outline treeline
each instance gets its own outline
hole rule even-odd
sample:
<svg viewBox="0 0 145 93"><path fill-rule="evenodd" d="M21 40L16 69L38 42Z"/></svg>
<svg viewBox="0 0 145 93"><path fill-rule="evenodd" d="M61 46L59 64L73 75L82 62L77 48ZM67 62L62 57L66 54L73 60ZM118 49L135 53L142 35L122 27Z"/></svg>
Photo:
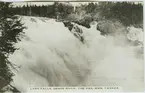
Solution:
<svg viewBox="0 0 145 93"><path fill-rule="evenodd" d="M38 6L34 5L28 6L30 5L25 5L21 7L15 7L12 8L15 13L16 14L21 15L25 15L30 16L28 15L35 16L45 17L61 19L72 21L75 22L79 24L81 24L87 27L89 27L89 23L95 20L97 21L106 19L108 20L112 19L116 19L123 23L125 26L134 25L140 26L143 27L143 5L140 3L136 4L133 2L105 2L91 3L75 7L72 5L68 3L64 4L64 3L57 2L53 2L55 3L51 5L46 5Z"/></svg>
<svg viewBox="0 0 145 93"><path fill-rule="evenodd" d="M106 19L109 20L116 19L118 20L126 26L133 25L137 25L143 27L143 4L139 3L131 2L99 2L99 4L93 3L89 3L88 5L84 6L83 10L85 10L87 15L92 15L90 16L94 19L92 20L97 20L97 21Z"/></svg>
<svg viewBox="0 0 145 93"><path fill-rule="evenodd" d="M132 25L134 26L143 28L143 4L139 3L131 2L100 2L98 3L90 3L87 5L83 5L78 8L75 9L77 9L76 12L79 10L79 12L73 15L73 17L71 15L71 17L69 16L70 19L73 18L74 16L74 20L79 20L84 23L88 25L89 23L95 20L95 21L110 20L117 20L124 24L124 26L128 26ZM81 18L79 19L76 17L80 17L81 15ZM86 26L88 27L90 26Z"/></svg>
<svg viewBox="0 0 145 93"><path fill-rule="evenodd" d="M56 2L52 5L44 5L46 6L42 5L42 6L33 5L29 6L31 5L25 5L21 7L16 7L12 8L15 13L15 14L22 15L31 16L29 15L33 16L48 17L52 18L56 18L56 16L58 16L62 18L64 18L69 14L73 12L73 6L69 6L61 3Z"/></svg>
<svg viewBox="0 0 145 93"><path fill-rule="evenodd" d="M102 16L105 16L106 19L116 19L120 20L123 24L127 26L132 25L136 25L141 26L139 25L143 24L143 5L140 3L137 4L128 2L119 2L115 3L104 3L103 7L102 8L103 12L102 10Z"/></svg>

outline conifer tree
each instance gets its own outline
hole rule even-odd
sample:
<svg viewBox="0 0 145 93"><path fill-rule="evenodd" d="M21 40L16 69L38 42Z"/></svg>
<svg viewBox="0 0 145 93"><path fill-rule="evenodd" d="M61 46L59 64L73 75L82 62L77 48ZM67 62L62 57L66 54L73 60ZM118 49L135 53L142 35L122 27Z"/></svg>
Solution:
<svg viewBox="0 0 145 93"><path fill-rule="evenodd" d="M18 40L20 40L19 36L22 31L23 33L23 29L25 28L21 22L20 18L19 17L19 16L14 15L14 11L13 13L11 6L12 8L12 4L7 2L0 2L0 92L4 91L4 87L8 86L8 84L9 86L12 80L12 76L15 75L11 72L10 67L14 67L15 68L13 64L8 60L9 55L13 53L14 53L14 52L17 48L14 47L14 43L17 43Z"/></svg>

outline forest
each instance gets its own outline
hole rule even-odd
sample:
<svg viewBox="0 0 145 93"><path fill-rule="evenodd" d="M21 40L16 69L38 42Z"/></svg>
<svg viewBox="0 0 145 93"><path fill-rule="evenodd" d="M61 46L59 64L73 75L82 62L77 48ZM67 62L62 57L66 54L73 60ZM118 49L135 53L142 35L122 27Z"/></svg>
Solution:
<svg viewBox="0 0 145 93"><path fill-rule="evenodd" d="M115 19L120 21L126 26L132 25L140 27L144 27L142 26L143 22L143 5L140 3L136 4L133 2L103 2L95 3L91 2L88 4L77 6L74 7L74 6L68 3L69 4L65 4L60 2L54 2L54 4L50 5L44 5L40 6L34 5L24 5L20 7L13 7L11 8L13 12L17 15L33 16L46 17L52 18L56 18L60 20L67 20L75 22L79 24L81 24L87 27L89 27L89 23L93 21L96 21L108 19Z"/></svg>

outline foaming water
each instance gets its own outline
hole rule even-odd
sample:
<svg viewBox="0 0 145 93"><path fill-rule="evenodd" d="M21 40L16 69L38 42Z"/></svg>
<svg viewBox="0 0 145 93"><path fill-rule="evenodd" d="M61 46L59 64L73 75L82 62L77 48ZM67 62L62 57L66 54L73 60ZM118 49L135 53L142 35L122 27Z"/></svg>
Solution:
<svg viewBox="0 0 145 93"><path fill-rule="evenodd" d="M16 44L16 47L21 48L14 53L14 54L10 56L9 60L21 67L18 72L14 71L15 75L13 85L17 88L22 91L27 91L27 88L37 86L37 87L46 86L94 86L92 85L99 86L105 86L114 85L122 87L124 91L139 91L143 90L143 59L136 57L136 50L140 49L140 47L130 46L125 45L123 46L117 45L113 37L107 37L100 35L100 32L96 30L96 22L90 29L77 25L82 29L84 38L86 43L84 44L79 41L64 25L62 22L57 22L53 19L42 18L30 17L23 17L23 20L28 29L25 30L25 35L20 42ZM117 43L120 41L118 39Z"/></svg>

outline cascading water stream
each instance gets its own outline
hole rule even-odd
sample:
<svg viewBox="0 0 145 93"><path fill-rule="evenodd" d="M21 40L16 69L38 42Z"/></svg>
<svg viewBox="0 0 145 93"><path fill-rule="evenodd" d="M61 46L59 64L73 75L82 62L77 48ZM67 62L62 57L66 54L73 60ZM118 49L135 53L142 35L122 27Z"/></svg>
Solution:
<svg viewBox="0 0 145 93"><path fill-rule="evenodd" d="M19 90L23 91L27 91L27 88L31 86L35 86L39 87L44 86L83 86L81 85L92 86L94 85L99 86L105 86L114 85L122 87L124 91L128 91L133 89L134 91L138 91L143 89L143 59L136 56L134 51L140 48L133 46L122 46L116 45L113 37L107 37L100 35L100 32L96 30L97 23L93 24L89 29L79 25L77 26L82 29L85 42L84 44L80 42L78 38L76 38L62 22L57 22L53 19L44 18L30 17L23 17L23 21L28 29L24 30L25 34L20 42L16 44L16 47L21 48L14 53L14 54L10 56L9 60L15 64L20 66L20 69L18 69L18 72L14 71L15 75L13 85Z"/></svg>

